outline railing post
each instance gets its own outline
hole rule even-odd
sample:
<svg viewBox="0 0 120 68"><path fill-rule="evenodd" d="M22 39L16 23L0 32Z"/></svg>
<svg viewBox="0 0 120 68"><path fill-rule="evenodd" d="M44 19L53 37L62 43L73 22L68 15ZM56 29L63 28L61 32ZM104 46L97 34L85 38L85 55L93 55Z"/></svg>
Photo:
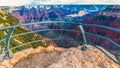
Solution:
<svg viewBox="0 0 120 68"><path fill-rule="evenodd" d="M12 54L11 56L9 49L10 43L10 39L14 30L14 27L10 28L9 27L9 31L5 41L6 43L5 49L5 53L3 57L4 59L8 59L7 60L12 58Z"/></svg>
<svg viewBox="0 0 120 68"><path fill-rule="evenodd" d="M82 25L79 25L79 27L82 33L83 39L83 43L84 41L82 49L83 51L87 50L87 45L86 47L87 43L87 42L84 29Z"/></svg>

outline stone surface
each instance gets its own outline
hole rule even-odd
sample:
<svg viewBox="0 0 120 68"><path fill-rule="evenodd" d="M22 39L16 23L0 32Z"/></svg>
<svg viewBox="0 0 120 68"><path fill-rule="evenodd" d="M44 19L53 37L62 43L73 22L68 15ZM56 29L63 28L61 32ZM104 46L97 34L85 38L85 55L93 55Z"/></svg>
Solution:
<svg viewBox="0 0 120 68"><path fill-rule="evenodd" d="M13 58L9 60L4 60L1 62L0 63L0 68L13 68L13 65L20 61L21 60L27 57L29 57L29 55L37 54L49 52L60 52L65 50L62 48L60 48L52 46L48 46L47 48L42 47L38 47L35 49L31 48L18 52L14 54L13 55L14 58Z"/></svg>
<svg viewBox="0 0 120 68"><path fill-rule="evenodd" d="M57 48L58 47L49 46L48 48L42 49L42 47L39 47L35 50L39 50L35 52L37 52L37 54L35 53L31 55L30 56L23 59L18 62L15 63L17 64L14 64L14 68L120 68L120 67L105 56L102 52L95 48L91 46L87 46L90 48L86 51L82 51L81 48L81 46L75 48L75 47L63 49ZM115 59L115 57L111 54L106 51L111 57ZM57 49L61 51L62 52L58 52ZM102 49L105 51L103 48Z"/></svg>
<svg viewBox="0 0 120 68"><path fill-rule="evenodd" d="M81 47L76 48L72 48L68 49L59 56L62 58L59 59L57 63L54 63L48 66L47 68L120 68L119 66L114 63L110 60L107 58L109 57L107 57L101 52L97 49L93 47L89 46L91 47L89 47L90 49L86 51L81 51L81 49L80 51ZM110 53L108 54L112 56L110 57L116 58L110 54Z"/></svg>
<svg viewBox="0 0 120 68"><path fill-rule="evenodd" d="M2 60L4 61L0 63L0 68L120 68L120 66L119 66L106 57L101 51L89 45L88 44L89 49L87 51L83 51L81 50L81 46L77 47L68 48L64 49L66 48L61 48L52 46L46 47L48 48L39 47L35 49L31 48L24 50L20 52L18 52L13 55L15 57L10 60ZM102 48L105 51L113 58L115 59L115 57L111 54ZM101 48L100 46L99 48Z"/></svg>

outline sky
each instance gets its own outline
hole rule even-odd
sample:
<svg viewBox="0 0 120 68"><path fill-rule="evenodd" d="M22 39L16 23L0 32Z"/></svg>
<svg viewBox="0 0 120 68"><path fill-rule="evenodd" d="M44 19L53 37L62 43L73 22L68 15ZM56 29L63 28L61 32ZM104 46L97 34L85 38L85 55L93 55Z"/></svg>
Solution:
<svg viewBox="0 0 120 68"><path fill-rule="evenodd" d="M0 0L0 6L17 6L24 5L28 4L26 5L33 4L37 4L35 3L42 4L108 4L106 5L111 4L115 4L120 5L120 0Z"/></svg>

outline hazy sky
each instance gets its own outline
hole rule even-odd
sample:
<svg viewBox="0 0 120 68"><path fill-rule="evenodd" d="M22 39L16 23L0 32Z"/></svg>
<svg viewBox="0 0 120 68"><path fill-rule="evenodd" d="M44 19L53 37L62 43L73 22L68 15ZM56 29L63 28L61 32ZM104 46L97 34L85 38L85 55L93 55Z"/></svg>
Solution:
<svg viewBox="0 0 120 68"><path fill-rule="evenodd" d="M17 6L26 4L30 4L34 2L41 4L115 4L120 5L120 0L0 0L0 6Z"/></svg>

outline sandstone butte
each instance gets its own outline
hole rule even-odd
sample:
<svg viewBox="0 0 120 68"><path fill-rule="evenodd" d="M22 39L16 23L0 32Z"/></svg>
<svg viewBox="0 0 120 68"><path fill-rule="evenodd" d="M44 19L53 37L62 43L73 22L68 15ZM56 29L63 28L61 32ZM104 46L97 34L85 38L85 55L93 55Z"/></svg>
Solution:
<svg viewBox="0 0 120 68"><path fill-rule="evenodd" d="M35 49L31 48L24 50L20 52L18 52L12 55L15 57L10 60L3 60L0 64L0 68L120 68L120 66L111 61L109 58L104 55L101 51L97 49L92 46L88 45L89 49L87 51L83 51L81 50L81 46L77 47L65 48L56 47L52 46L48 46L47 48L39 47ZM112 58L116 58L114 56L106 51Z"/></svg>

